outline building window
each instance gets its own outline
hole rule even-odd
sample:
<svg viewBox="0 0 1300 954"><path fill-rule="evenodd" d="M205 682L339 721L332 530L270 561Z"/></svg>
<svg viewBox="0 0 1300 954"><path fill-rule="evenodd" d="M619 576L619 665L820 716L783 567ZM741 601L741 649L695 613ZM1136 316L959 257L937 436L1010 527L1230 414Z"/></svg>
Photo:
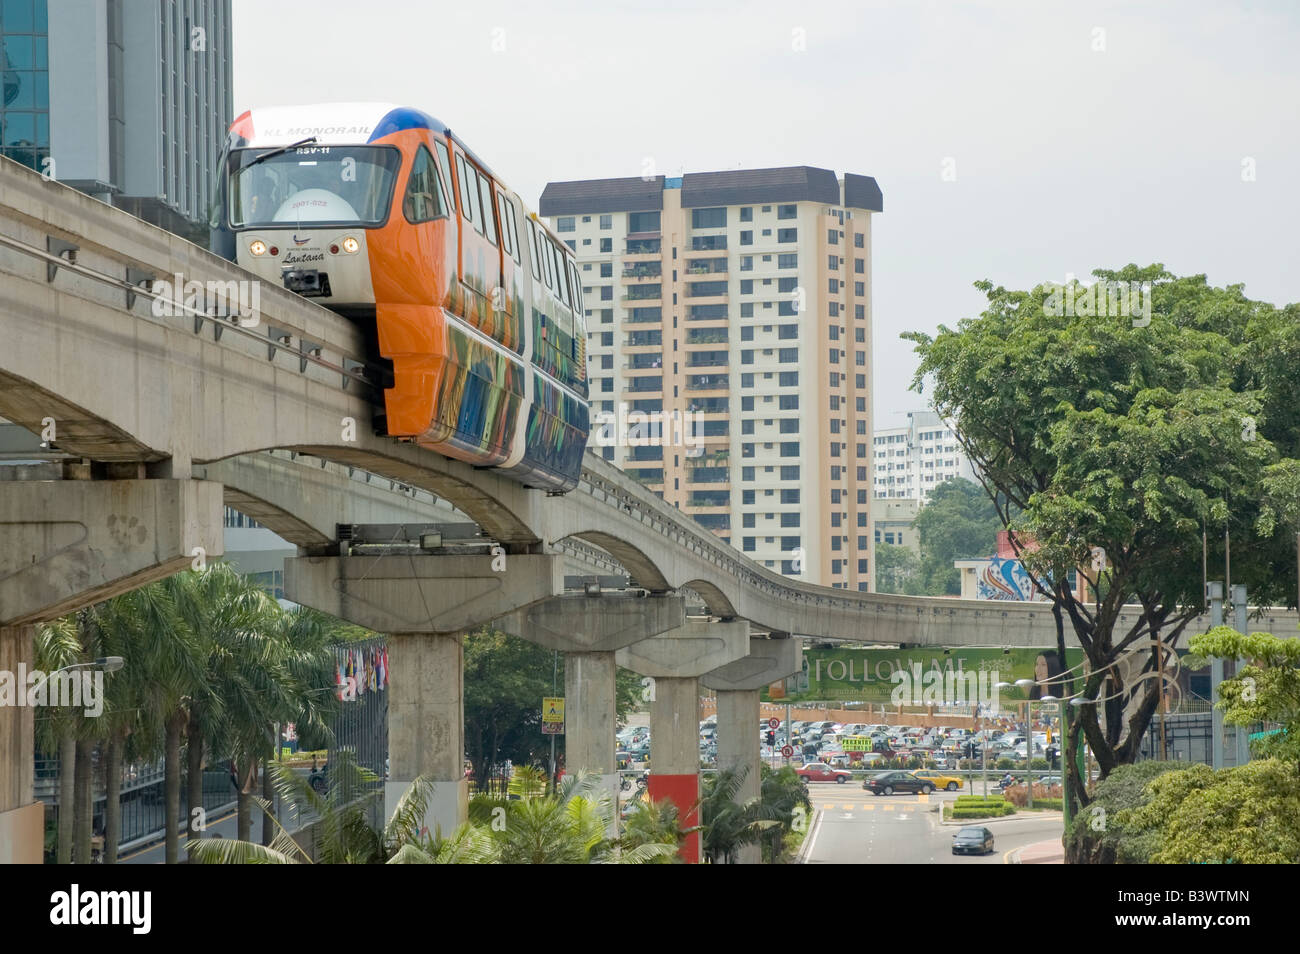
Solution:
<svg viewBox="0 0 1300 954"><path fill-rule="evenodd" d="M576 220L574 216L562 216L557 219L556 232L574 232L576 229Z"/></svg>
<svg viewBox="0 0 1300 954"><path fill-rule="evenodd" d="M777 239L778 243L792 243L797 242L797 227L777 230Z"/></svg>
<svg viewBox="0 0 1300 954"><path fill-rule="evenodd" d="M855 268L854 266L855 273L861 274L865 274L865 260L861 258L855 258Z"/></svg>
<svg viewBox="0 0 1300 954"><path fill-rule="evenodd" d="M797 253L783 253L778 255L778 268L798 268L798 257Z"/></svg>
<svg viewBox="0 0 1300 954"><path fill-rule="evenodd" d="M745 230L740 232L740 246L753 245L753 234L752 230Z"/></svg>
<svg viewBox="0 0 1300 954"><path fill-rule="evenodd" d="M799 457L799 442L782 442L780 445L780 456L785 457Z"/></svg>
<svg viewBox="0 0 1300 954"><path fill-rule="evenodd" d="M792 219L797 217L797 206L792 204L777 205L777 219Z"/></svg>
<svg viewBox="0 0 1300 954"><path fill-rule="evenodd" d="M800 478L800 468L796 465L784 465L780 467L779 475L779 479L783 481L798 481Z"/></svg>
<svg viewBox="0 0 1300 954"><path fill-rule="evenodd" d="M722 208L702 208L692 210L692 227L697 229L704 228L720 228L726 226L726 207Z"/></svg>
<svg viewBox="0 0 1300 954"><path fill-rule="evenodd" d="M864 248L864 233L859 233L854 236L854 241L855 247L860 248Z"/></svg>
<svg viewBox="0 0 1300 954"><path fill-rule="evenodd" d="M798 387L798 371L790 372L779 372L778 387Z"/></svg>
<svg viewBox="0 0 1300 954"><path fill-rule="evenodd" d="M796 528L800 526L800 514L797 512L784 512L780 514L780 527L785 528Z"/></svg>
<svg viewBox="0 0 1300 954"><path fill-rule="evenodd" d="M608 214L601 214L599 221L599 228L602 230L608 230L612 228L612 215Z"/></svg>

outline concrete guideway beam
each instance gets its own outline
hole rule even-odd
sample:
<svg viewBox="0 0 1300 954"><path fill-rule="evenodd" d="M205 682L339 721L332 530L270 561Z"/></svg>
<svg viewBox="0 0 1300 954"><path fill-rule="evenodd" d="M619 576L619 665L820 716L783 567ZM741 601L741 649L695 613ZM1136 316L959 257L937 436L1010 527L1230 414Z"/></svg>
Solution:
<svg viewBox="0 0 1300 954"><path fill-rule="evenodd" d="M0 481L0 525L5 539L0 551L0 626L47 621L91 603L125 592L184 569L199 557L206 561L223 553L223 505L221 484L183 479L150 479L142 480Z"/></svg>
<svg viewBox="0 0 1300 954"><path fill-rule="evenodd" d="M689 621L684 627L622 649L616 655L618 664L655 679L651 705L651 770L648 795L655 800L667 799L676 805L684 828L698 824L697 805L700 795L699 770L699 678L715 669L744 658L749 653L749 623L744 621L722 622ZM681 852L687 863L700 862L699 834L689 835Z"/></svg>
<svg viewBox="0 0 1300 954"><path fill-rule="evenodd" d="M760 718L760 690L765 686L799 672L802 667L802 648L799 639L769 639L751 638L749 655L706 674L702 679L704 685L715 690L717 697L717 765L720 770L728 769L744 773L735 799L740 805L761 795L761 757L758 729ZM757 864L761 862L761 847L755 844L743 846L737 853L737 864Z"/></svg>
<svg viewBox="0 0 1300 954"><path fill-rule="evenodd" d="M284 585L286 598L382 633L459 634L563 592L563 558L550 555L482 555L454 556L397 554L336 557L298 557L285 560Z"/></svg>
<svg viewBox="0 0 1300 954"><path fill-rule="evenodd" d="M590 596L574 594L543 601L495 622L496 628L565 654L565 765L568 772L584 771L599 775L602 789L616 800L618 789L616 762L616 650L682 627L686 623L684 598L612 595Z"/></svg>
<svg viewBox="0 0 1300 954"><path fill-rule="evenodd" d="M164 577L222 553L223 502L221 484L183 479L143 480L0 480L0 523L5 543L0 549L0 671L34 670L34 625ZM34 710L29 706L0 706L0 862L40 863L43 844L44 811L33 795Z"/></svg>

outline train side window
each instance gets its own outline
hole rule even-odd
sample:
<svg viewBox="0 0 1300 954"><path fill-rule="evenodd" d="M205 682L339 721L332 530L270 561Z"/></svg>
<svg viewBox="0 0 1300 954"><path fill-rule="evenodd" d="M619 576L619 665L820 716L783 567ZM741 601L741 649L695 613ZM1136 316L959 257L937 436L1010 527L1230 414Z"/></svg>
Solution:
<svg viewBox="0 0 1300 954"><path fill-rule="evenodd" d="M502 237L506 252L511 255L517 264L521 263L517 234L515 211L513 204L503 193L498 191L498 200L502 224Z"/></svg>
<svg viewBox="0 0 1300 954"><path fill-rule="evenodd" d="M483 231L482 218L478 210L477 191L474 177L467 171L466 164L461 156L457 155L455 160L460 187L462 214L481 235Z"/></svg>
<svg viewBox="0 0 1300 954"><path fill-rule="evenodd" d="M535 280L542 280L541 260L539 255L536 229L536 225L532 219L527 219L527 232L529 240L531 264L534 277Z"/></svg>
<svg viewBox="0 0 1300 954"><path fill-rule="evenodd" d="M577 270L576 264L571 261L568 263L570 282L574 298L575 314L582 314L583 302L581 291L581 282Z"/></svg>
<svg viewBox="0 0 1300 954"><path fill-rule="evenodd" d="M416 154L408 180L405 196L403 202L403 211L407 220L413 224L425 222L446 216L439 185L436 181L436 171L432 155L424 146L420 146Z"/></svg>
<svg viewBox="0 0 1300 954"><path fill-rule="evenodd" d="M557 274L557 281L556 286L557 296L563 304L571 308L571 304L567 290L568 283L564 276L564 257L558 246L552 243L550 247L555 258L555 266Z"/></svg>
<svg viewBox="0 0 1300 954"><path fill-rule="evenodd" d="M435 140L435 144L438 154L438 160L436 173L443 200L444 207L450 213L454 205L452 199L454 190L450 187L451 181L451 162L448 149L445 143L439 140Z"/></svg>
<svg viewBox="0 0 1300 954"><path fill-rule="evenodd" d="M498 242L493 208L492 187L490 180L485 176L475 170L477 177L484 225L483 232L486 238L495 246Z"/></svg>
<svg viewBox="0 0 1300 954"><path fill-rule="evenodd" d="M549 240L544 236L539 236L538 243L541 253L542 266L545 282L554 295L554 271L553 260L551 256L551 246Z"/></svg>

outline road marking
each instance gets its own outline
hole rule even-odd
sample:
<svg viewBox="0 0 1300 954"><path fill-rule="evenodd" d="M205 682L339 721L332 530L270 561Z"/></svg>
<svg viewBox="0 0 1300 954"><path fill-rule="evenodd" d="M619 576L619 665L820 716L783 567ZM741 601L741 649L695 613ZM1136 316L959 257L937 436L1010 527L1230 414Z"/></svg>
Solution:
<svg viewBox="0 0 1300 954"><path fill-rule="evenodd" d="M863 810L868 811L874 811L877 806L870 804L863 805Z"/></svg>
<svg viewBox="0 0 1300 954"><path fill-rule="evenodd" d="M850 804L842 806L842 811L850 812L854 810L854 805Z"/></svg>
<svg viewBox="0 0 1300 954"><path fill-rule="evenodd" d="M930 797L927 793L922 793L918 795L918 802L923 803L928 803Z"/></svg>
<svg viewBox="0 0 1300 954"><path fill-rule="evenodd" d="M816 839L820 832L820 823L822 816L822 812L818 810L815 814L812 824L812 828L807 837L797 858L798 863L807 864L811 858Z"/></svg>
<svg viewBox="0 0 1300 954"><path fill-rule="evenodd" d="M887 805L883 807L884 811L890 812L895 811L896 806L891 805Z"/></svg>

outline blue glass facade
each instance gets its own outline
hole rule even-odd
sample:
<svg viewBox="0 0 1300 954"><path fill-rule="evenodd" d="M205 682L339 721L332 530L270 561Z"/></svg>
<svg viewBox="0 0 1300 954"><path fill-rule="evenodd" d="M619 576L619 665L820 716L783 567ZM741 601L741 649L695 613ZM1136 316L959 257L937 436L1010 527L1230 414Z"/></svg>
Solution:
<svg viewBox="0 0 1300 954"><path fill-rule="evenodd" d="M47 0L0 0L0 154L43 172L42 161L50 154Z"/></svg>

